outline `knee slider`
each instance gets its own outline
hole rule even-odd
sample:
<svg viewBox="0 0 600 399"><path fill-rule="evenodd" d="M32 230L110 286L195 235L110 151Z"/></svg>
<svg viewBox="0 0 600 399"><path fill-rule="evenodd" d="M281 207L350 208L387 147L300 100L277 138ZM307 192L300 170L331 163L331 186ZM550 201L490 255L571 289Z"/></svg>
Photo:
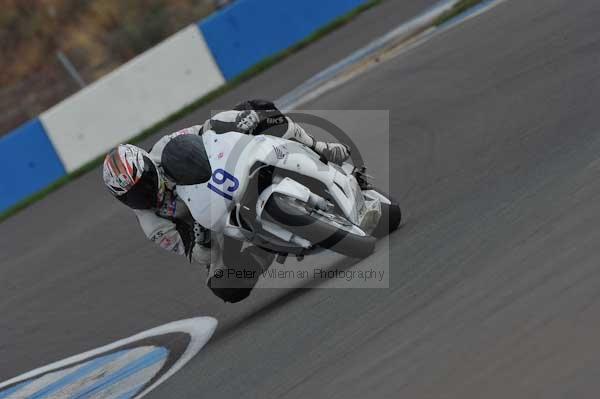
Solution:
<svg viewBox="0 0 600 399"><path fill-rule="evenodd" d="M208 286L215 295L220 298L224 301L230 303L236 303L241 301L245 299L251 294L252 288L241 288L225 287L221 287L213 286L212 281L212 277L208 282Z"/></svg>

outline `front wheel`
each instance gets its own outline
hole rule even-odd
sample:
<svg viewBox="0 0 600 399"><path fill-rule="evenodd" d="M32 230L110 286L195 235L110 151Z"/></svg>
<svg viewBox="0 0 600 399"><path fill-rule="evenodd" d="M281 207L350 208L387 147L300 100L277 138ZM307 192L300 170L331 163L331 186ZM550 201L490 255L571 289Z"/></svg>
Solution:
<svg viewBox="0 0 600 399"><path fill-rule="evenodd" d="M310 208L307 204L294 198L278 194L274 194L268 201L264 209L263 215L286 230L303 238L320 247L331 250L344 255L356 258L365 258L374 252L376 240L374 237L367 235L346 219L336 214Z"/></svg>
<svg viewBox="0 0 600 399"><path fill-rule="evenodd" d="M377 238L382 238L388 235L392 232L398 229L402 220L402 212L399 203L388 194L378 189L372 189L389 200L390 204L381 203L381 210L382 214L378 223L374 230L371 234Z"/></svg>

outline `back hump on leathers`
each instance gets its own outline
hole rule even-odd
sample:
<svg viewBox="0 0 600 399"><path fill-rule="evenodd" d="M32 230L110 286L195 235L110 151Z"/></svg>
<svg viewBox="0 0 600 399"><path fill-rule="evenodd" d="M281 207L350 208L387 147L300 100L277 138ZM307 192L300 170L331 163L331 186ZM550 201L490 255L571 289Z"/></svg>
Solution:
<svg viewBox="0 0 600 399"><path fill-rule="evenodd" d="M162 166L165 172L176 184L185 185L191 185L204 183L208 181L212 175L212 171L210 163L202 137L197 135L179 135L168 142L162 153L161 160Z"/></svg>

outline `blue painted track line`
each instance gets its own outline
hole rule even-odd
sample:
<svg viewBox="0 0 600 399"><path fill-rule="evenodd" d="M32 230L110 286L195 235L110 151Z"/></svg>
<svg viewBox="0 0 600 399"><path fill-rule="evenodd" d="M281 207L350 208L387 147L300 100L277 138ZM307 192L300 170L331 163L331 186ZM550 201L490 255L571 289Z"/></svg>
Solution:
<svg viewBox="0 0 600 399"><path fill-rule="evenodd" d="M163 360L167 357L168 353L167 349L160 347L161 348L156 348L149 353L122 368L114 373L103 378L83 391L72 397L71 399L83 399L91 397L100 391L109 387L125 379L134 374Z"/></svg>
<svg viewBox="0 0 600 399"><path fill-rule="evenodd" d="M26 381L18 384L13 387L1 392L0 393L0 399L3 399L15 393L21 389L27 386L33 382L33 380L29 380L31 381Z"/></svg>
<svg viewBox="0 0 600 399"><path fill-rule="evenodd" d="M37 399L46 398L69 385L70 385L79 381L86 376L92 373L98 369L126 354L128 351L121 351L105 356L100 357L89 362L79 369L67 375L55 382L45 387L29 397L27 399Z"/></svg>

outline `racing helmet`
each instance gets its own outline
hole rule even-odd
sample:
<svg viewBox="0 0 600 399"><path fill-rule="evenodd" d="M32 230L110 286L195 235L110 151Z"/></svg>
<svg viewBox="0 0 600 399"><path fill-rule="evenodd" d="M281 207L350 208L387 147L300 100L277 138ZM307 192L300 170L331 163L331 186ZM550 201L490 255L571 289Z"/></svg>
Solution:
<svg viewBox="0 0 600 399"><path fill-rule="evenodd" d="M103 179L105 184L113 196L131 208L136 209L151 209L156 208L159 198L164 183L157 167L151 159L149 154L141 148L128 144L121 144L111 150L106 156L103 165Z"/></svg>

